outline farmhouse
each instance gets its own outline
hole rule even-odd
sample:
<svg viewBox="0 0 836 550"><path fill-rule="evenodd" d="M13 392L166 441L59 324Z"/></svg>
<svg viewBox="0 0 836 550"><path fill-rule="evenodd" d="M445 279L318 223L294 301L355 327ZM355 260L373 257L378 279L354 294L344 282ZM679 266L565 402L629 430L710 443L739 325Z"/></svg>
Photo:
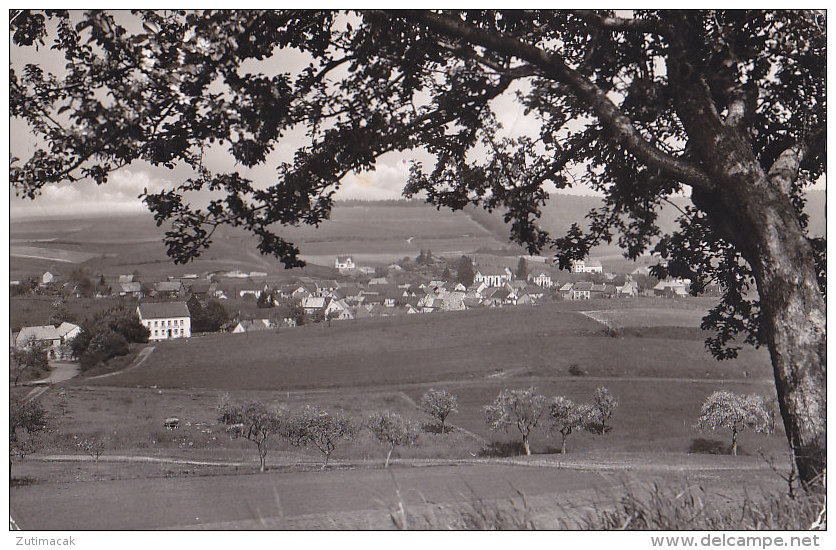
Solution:
<svg viewBox="0 0 836 550"><path fill-rule="evenodd" d="M571 264L571 273L603 273L603 268L600 262L593 260L573 260Z"/></svg>
<svg viewBox="0 0 836 550"><path fill-rule="evenodd" d="M51 272L47 271L42 275L40 283L39 282L40 286L46 286L53 282L55 277L54 276Z"/></svg>
<svg viewBox="0 0 836 550"><path fill-rule="evenodd" d="M474 282L480 283L483 282L492 287L499 287L506 283L511 281L512 277L511 271L506 267L502 268L486 266L479 268L474 276Z"/></svg>
<svg viewBox="0 0 836 550"><path fill-rule="evenodd" d="M554 284L550 275L543 271L541 271L534 275L529 277L529 281L538 286L546 288L551 288Z"/></svg>
<svg viewBox="0 0 836 550"><path fill-rule="evenodd" d="M141 297L142 293L140 282L120 282L112 287L112 295L137 297Z"/></svg>
<svg viewBox="0 0 836 550"><path fill-rule="evenodd" d="M152 295L155 296L165 296L171 298L182 298L185 294L185 288L180 281L162 281L154 283Z"/></svg>
<svg viewBox="0 0 836 550"><path fill-rule="evenodd" d="M243 320L237 323L231 331L233 333L245 333L270 330L272 325L269 319L256 319L254 320Z"/></svg>
<svg viewBox="0 0 836 550"><path fill-rule="evenodd" d="M191 337L190 315L186 302L162 302L160 303L148 303L140 304L137 308L137 314L142 325L149 329L150 333L149 340L162 340L178 338L187 338Z"/></svg>
<svg viewBox="0 0 836 550"><path fill-rule="evenodd" d="M67 355L66 345L81 332L81 328L77 325L68 322L64 322L57 327L50 325L41 326L23 327L14 339L14 346L19 349L25 349L36 342L45 344L47 347L47 352L50 359L61 358Z"/></svg>
<svg viewBox="0 0 836 550"><path fill-rule="evenodd" d="M261 297L261 295L269 289L268 285L261 283L251 283L238 286L238 293L239 297L243 298L249 296L251 296L257 299Z"/></svg>
<svg viewBox="0 0 836 550"><path fill-rule="evenodd" d="M687 287L690 285L690 280L686 279L667 279L659 282L653 289L654 295L659 296L673 297L674 296L683 297L688 295Z"/></svg>
<svg viewBox="0 0 836 550"><path fill-rule="evenodd" d="M341 271L345 271L352 270L356 268L356 266L351 256L337 256L335 263L335 268Z"/></svg>

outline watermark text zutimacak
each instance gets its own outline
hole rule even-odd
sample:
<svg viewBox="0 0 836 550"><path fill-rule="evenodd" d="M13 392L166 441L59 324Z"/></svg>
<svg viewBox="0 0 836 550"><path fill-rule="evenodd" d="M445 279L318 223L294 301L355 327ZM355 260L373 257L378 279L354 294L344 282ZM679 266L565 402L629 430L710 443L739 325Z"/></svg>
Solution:
<svg viewBox="0 0 836 550"><path fill-rule="evenodd" d="M16 546L75 546L75 541L74 537L55 538L33 537L28 537L18 536L16 539Z"/></svg>

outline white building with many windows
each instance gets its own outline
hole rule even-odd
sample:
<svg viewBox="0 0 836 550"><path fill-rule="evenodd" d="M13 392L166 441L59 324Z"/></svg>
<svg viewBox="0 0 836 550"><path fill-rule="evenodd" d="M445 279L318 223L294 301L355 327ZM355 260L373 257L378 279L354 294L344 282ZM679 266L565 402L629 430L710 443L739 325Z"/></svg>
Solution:
<svg viewBox="0 0 836 550"><path fill-rule="evenodd" d="M180 338L189 338L191 335L190 316L188 308L185 302L163 302L159 303L143 303L136 308L141 324L150 330L149 340L153 341Z"/></svg>

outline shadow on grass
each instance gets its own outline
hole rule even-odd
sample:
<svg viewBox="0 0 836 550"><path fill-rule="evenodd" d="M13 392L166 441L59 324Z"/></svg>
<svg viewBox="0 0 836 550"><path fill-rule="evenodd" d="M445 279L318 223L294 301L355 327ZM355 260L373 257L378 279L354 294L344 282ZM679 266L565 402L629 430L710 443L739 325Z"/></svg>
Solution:
<svg viewBox="0 0 836 550"><path fill-rule="evenodd" d="M525 455L525 450L522 442L515 441L513 442L490 442L478 452L478 456L483 457L511 457Z"/></svg>
<svg viewBox="0 0 836 550"><path fill-rule="evenodd" d="M24 487L36 484L38 482L35 478L27 476L17 478L10 478L10 487Z"/></svg>
<svg viewBox="0 0 836 550"><path fill-rule="evenodd" d="M691 442L688 452L694 454L731 455L731 446L723 441L704 438L694 438ZM740 454L740 448L738 448L738 454Z"/></svg>
<svg viewBox="0 0 836 550"><path fill-rule="evenodd" d="M456 431L455 426L445 425L443 432L440 424L433 422L428 422L426 423L422 423L421 426L422 431L426 433L432 433L436 434L449 433Z"/></svg>

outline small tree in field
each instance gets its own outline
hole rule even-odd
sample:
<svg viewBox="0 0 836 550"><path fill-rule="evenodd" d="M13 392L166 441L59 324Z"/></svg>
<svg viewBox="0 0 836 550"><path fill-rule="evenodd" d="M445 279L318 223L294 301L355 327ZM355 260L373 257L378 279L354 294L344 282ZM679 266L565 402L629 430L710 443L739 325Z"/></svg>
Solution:
<svg viewBox="0 0 836 550"><path fill-rule="evenodd" d="M10 440L9 444L10 462L15 458L22 460L27 455L35 451L35 435L48 429L48 422L46 410L36 401L26 401L15 398L10 400L9 418L10 424Z"/></svg>
<svg viewBox="0 0 836 550"><path fill-rule="evenodd" d="M93 458L96 463L98 463L100 457L106 449L108 441L106 437L97 434L92 436L81 439L76 443L77 447Z"/></svg>
<svg viewBox="0 0 836 550"><path fill-rule="evenodd" d="M553 423L552 428L558 431L561 435L561 454L566 454L566 440L568 436L576 430L583 427L588 421L591 411L591 406L586 404L580 405L563 396L558 396L554 398L549 410L549 413Z"/></svg>
<svg viewBox="0 0 836 550"><path fill-rule="evenodd" d="M697 429L701 431L713 431L719 429L730 429L732 433L732 455L737 455L737 434L746 428L761 433L772 433L772 424L770 416L762 396L755 394L745 396L723 390L712 393L702 405L700 417L696 425Z"/></svg>
<svg viewBox="0 0 836 550"><path fill-rule="evenodd" d="M17 386L23 373L29 371L33 376L37 376L41 373L49 370L48 351L47 353L48 344L37 340L32 339L22 348L17 348L12 351L12 365L14 377L14 385Z"/></svg>
<svg viewBox="0 0 836 550"><path fill-rule="evenodd" d="M452 413L457 412L457 397L445 390L439 390L431 389L424 394L421 402L421 406L426 414L440 422L441 428L441 434L445 433L445 422L447 417Z"/></svg>
<svg viewBox="0 0 836 550"><path fill-rule="evenodd" d="M252 402L245 404L231 404L225 401L218 407L219 421L227 426L227 431L232 438L242 437L255 443L257 447L260 461L260 471L264 473L267 453L267 444L271 436L281 433L281 416L277 408L271 407L259 402Z"/></svg>
<svg viewBox="0 0 836 550"><path fill-rule="evenodd" d="M373 414L367 421L367 427L380 442L389 445L389 450L386 459L384 467L388 467L392 453L397 446L410 446L414 445L418 438L419 434L417 428L413 423L396 413L387 410Z"/></svg>
<svg viewBox="0 0 836 550"><path fill-rule="evenodd" d="M321 469L326 470L331 455L340 441L353 439L356 434L356 426L341 412L333 415L325 411L312 406L306 406L304 410L294 416L288 421L286 435L292 445L297 446L306 446L313 445L323 454L324 460Z"/></svg>
<svg viewBox="0 0 836 550"><path fill-rule="evenodd" d="M612 416L616 407L618 406L618 402L612 395L606 387L600 386L594 391L593 400L591 404L590 419L597 424L601 434L605 433L611 429L611 426L606 426L606 423Z"/></svg>
<svg viewBox="0 0 836 550"><path fill-rule="evenodd" d="M500 430L507 431L509 426L515 426L522 435L522 442L527 455L531 455L529 440L531 431L537 426L542 417L548 413L549 405L546 397L537 393L534 387L522 390L514 390L504 389L497 397L493 403L484 407L486 419L492 430Z"/></svg>

